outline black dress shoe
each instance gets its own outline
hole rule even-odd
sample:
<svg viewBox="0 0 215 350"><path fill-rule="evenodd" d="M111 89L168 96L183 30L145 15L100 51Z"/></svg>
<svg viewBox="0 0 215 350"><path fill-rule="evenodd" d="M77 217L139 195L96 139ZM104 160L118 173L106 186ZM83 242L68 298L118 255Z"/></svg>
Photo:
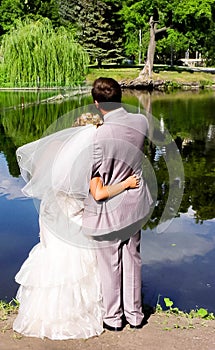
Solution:
<svg viewBox="0 0 215 350"><path fill-rule="evenodd" d="M130 328L133 329L142 329L144 325L148 324L146 323L148 322L143 319L143 321L138 325L134 325L130 324Z"/></svg>
<svg viewBox="0 0 215 350"><path fill-rule="evenodd" d="M104 321L103 323L103 328L108 330L111 331L118 332L123 330L123 327L115 327L107 325Z"/></svg>

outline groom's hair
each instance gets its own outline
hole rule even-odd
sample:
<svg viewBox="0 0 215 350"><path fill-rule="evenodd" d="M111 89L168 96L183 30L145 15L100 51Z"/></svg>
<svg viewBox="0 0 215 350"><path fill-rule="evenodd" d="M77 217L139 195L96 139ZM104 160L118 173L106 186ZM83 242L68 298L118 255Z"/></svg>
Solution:
<svg viewBox="0 0 215 350"><path fill-rule="evenodd" d="M121 88L117 81L111 78L99 77L101 78L96 79L93 84L92 93L93 100L98 102L100 107L105 110L112 110L120 107L121 102L122 94Z"/></svg>

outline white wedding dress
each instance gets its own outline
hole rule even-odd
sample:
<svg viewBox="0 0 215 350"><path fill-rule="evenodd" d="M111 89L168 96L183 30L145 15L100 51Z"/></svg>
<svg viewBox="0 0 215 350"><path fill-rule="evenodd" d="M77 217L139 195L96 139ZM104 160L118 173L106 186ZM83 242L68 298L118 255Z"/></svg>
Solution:
<svg viewBox="0 0 215 350"><path fill-rule="evenodd" d="M83 236L81 228L82 224L83 201L89 190L89 183L91 171L91 146L95 128L91 126L66 129L21 147L17 151L17 157L22 175L27 183L23 190L26 195L41 199L39 219L40 223L40 242L31 251L28 257L15 277L16 282L20 284L17 294L17 298L20 303L18 315L14 321L13 328L16 332L29 336L42 338L47 337L51 339L64 339L87 338L101 334L103 330L102 323L102 299L98 274L96 257L92 242L87 238Z"/></svg>

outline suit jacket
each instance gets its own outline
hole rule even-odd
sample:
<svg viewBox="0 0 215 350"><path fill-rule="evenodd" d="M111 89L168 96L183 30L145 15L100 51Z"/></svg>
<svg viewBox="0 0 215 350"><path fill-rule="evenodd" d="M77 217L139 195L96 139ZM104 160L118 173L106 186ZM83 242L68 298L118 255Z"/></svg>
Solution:
<svg viewBox="0 0 215 350"><path fill-rule="evenodd" d="M143 157L144 139L148 131L148 122L145 115L129 113L122 107L107 113L104 117L104 123L96 131L94 142L94 155L93 176L99 172L105 186L120 182L132 174L138 174L141 178L139 188L126 190L120 194L108 199L96 202L90 193L84 202L83 225L83 232L88 235L95 236L105 235L111 233L116 232L128 227L135 232L129 232L133 234L141 227L142 220L146 217L149 212L152 201L148 188L144 181L142 174L142 163ZM138 223L138 225L131 228L134 223Z"/></svg>

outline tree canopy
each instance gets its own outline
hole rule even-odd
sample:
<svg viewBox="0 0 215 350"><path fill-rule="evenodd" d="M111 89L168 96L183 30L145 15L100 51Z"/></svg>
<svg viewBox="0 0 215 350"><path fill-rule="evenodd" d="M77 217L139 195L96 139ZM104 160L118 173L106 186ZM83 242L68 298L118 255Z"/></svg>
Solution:
<svg viewBox="0 0 215 350"><path fill-rule="evenodd" d="M124 57L131 57L135 59L135 63L144 63L146 59L150 35L150 17L154 21L156 29L154 58L155 62L172 64L176 63L188 53L190 58L204 58L209 66L214 64L215 58L214 52L215 22L215 0L126 0L122 1L116 0L26 0L0 0L0 14L1 18L0 33L1 41L10 30L16 26L17 21L27 19L36 20L47 17L52 23L53 28L63 27L72 32L76 40L90 56L91 63L96 63L121 62ZM161 28L167 29L161 33Z"/></svg>
<svg viewBox="0 0 215 350"><path fill-rule="evenodd" d="M100 66L102 61L111 59L112 61L116 61L122 58L123 48L122 41L123 43L123 25L120 16L118 12L121 6L119 1L99 0L83 0L61 0L59 7L62 20L75 24L77 31L77 39L85 48L89 54L92 62L96 60Z"/></svg>
<svg viewBox="0 0 215 350"><path fill-rule="evenodd" d="M29 21L17 23L17 27L4 36L2 44L3 63L1 65L1 71L4 78L4 83L20 87L26 86L30 87L36 86L38 87L43 86L47 87L52 86L74 86L82 83L85 76L88 63L88 55L83 49L81 45L75 42L72 33L64 27L59 27L58 29L54 29L50 20L46 18L39 21Z"/></svg>
<svg viewBox="0 0 215 350"><path fill-rule="evenodd" d="M173 59L176 61L180 58L185 58L185 52L189 49L190 57L196 58L197 50L202 56L206 56L210 48L207 38L213 39L215 34L211 29L214 28L215 0L175 0L171 1L163 0L139 0L141 1L126 0L122 8L121 13L124 19L124 29L126 36L126 49L129 54L132 50L137 52L138 48L138 30L142 30L142 44L141 48L143 57L146 55L149 38L149 23L151 15L157 23L157 28L168 27L165 36L158 38L156 48L156 59L165 63L170 60L172 52L174 55Z"/></svg>

